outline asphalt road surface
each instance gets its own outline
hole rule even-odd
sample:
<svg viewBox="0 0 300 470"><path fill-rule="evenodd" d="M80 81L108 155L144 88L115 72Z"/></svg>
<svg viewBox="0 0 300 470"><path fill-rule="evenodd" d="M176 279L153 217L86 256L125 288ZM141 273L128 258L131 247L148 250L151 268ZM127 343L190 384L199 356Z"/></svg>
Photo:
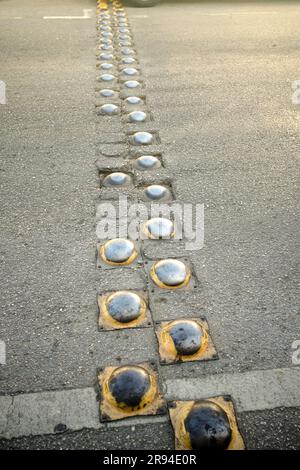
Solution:
<svg viewBox="0 0 300 470"><path fill-rule="evenodd" d="M296 292L297 214L296 186L298 173L300 105L292 102L292 83L299 78L300 8L298 2L214 2L168 1L154 8L126 8L146 87L147 102L160 136L166 170L172 179L177 201L205 205L205 244L202 250L189 252L189 257L203 288L203 303L192 296L184 302L176 296L152 296L152 311L155 321L201 314L206 316L219 357L216 361L170 365L158 368L161 384L169 398L192 399L202 387L209 393L231 393L235 399L238 422L248 448L300 448L299 361L292 361L293 343L300 339ZM1 315L0 340L6 344L6 364L0 364L0 448L27 448L164 449L173 448L173 432L168 420L163 417L138 420L116 426L98 426L97 405L93 401L97 368L117 363L140 362L157 358L156 338L152 329L100 333L97 328L96 290L113 288L140 288L141 279L135 275L127 278L95 272L95 203L97 196L96 160L99 156L99 138L104 145L108 135L122 131L122 126L111 128L95 115L96 41L95 2L91 0L0 0L0 80L6 83L6 104L0 104L1 138L0 144L1 212ZM73 390L75 399L67 417L62 413L51 417L51 402L61 408ZM83 418L73 419L81 392L88 402L81 401ZM30 424L24 409L36 410L40 402L43 406ZM85 409L91 410L90 421L86 417ZM153 256L153 248L149 245L149 257Z"/></svg>

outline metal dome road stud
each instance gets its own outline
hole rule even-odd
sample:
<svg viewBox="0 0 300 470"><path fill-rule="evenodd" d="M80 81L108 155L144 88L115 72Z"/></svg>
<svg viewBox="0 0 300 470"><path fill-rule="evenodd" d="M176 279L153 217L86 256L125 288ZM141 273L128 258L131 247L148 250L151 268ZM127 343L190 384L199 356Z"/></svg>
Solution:
<svg viewBox="0 0 300 470"><path fill-rule="evenodd" d="M191 276L190 270L182 261L174 259L164 259L154 263L151 268L150 275L153 281L158 287L168 289L175 289L185 287L189 283Z"/></svg>
<svg viewBox="0 0 300 470"><path fill-rule="evenodd" d="M213 343L209 333L208 325L205 319L193 318L189 318L163 322L156 327L156 335L158 340L160 360L161 364L170 364L178 362L203 361L204 360L217 359L217 354Z"/></svg>
<svg viewBox="0 0 300 470"><path fill-rule="evenodd" d="M139 97L133 96L129 96L131 97L128 97L124 100L126 104L133 105L142 105L144 103L143 100Z"/></svg>
<svg viewBox="0 0 300 470"><path fill-rule="evenodd" d="M109 19L105 19L101 20L101 25L110 26L111 24Z"/></svg>
<svg viewBox="0 0 300 470"><path fill-rule="evenodd" d="M101 46L103 44L108 45L112 45L112 40L108 38L101 38L100 42Z"/></svg>
<svg viewBox="0 0 300 470"><path fill-rule="evenodd" d="M100 64L100 68L104 70L109 70L114 68L114 65L111 63L105 63L107 62Z"/></svg>
<svg viewBox="0 0 300 470"><path fill-rule="evenodd" d="M149 238L154 239L167 238L171 238L174 234L174 225L172 221L168 219L161 217L156 217L150 219L144 224L143 229L144 234Z"/></svg>
<svg viewBox="0 0 300 470"><path fill-rule="evenodd" d="M124 34L119 34L118 37L119 41L131 41L132 39L130 35Z"/></svg>
<svg viewBox="0 0 300 470"><path fill-rule="evenodd" d="M170 199L171 195L170 190L166 187L162 185L156 184L154 184L149 186L144 189L144 195L147 200L151 200L154 201Z"/></svg>
<svg viewBox="0 0 300 470"><path fill-rule="evenodd" d="M139 71L135 68L131 67L127 67L122 70L122 74L123 74L127 76L135 76L139 75Z"/></svg>
<svg viewBox="0 0 300 470"><path fill-rule="evenodd" d="M132 183L132 180L130 176L122 172L114 172L110 174L109 174L104 178L103 183L104 186L111 187L126 186Z"/></svg>
<svg viewBox="0 0 300 470"><path fill-rule="evenodd" d="M128 114L128 120L131 122L143 122L146 120L147 116L145 112L141 111L134 111Z"/></svg>
<svg viewBox="0 0 300 470"><path fill-rule="evenodd" d="M119 43L120 47L132 47L132 42L128 40L120 40Z"/></svg>
<svg viewBox="0 0 300 470"><path fill-rule="evenodd" d="M237 425L233 404L229 397L224 396L198 400L194 401L180 401L169 403L169 411L172 424L175 434L175 450L243 450L245 446Z"/></svg>
<svg viewBox="0 0 300 470"><path fill-rule="evenodd" d="M104 52L103 52L99 55L98 59L99 57L99 60L112 60L114 58L113 54Z"/></svg>
<svg viewBox="0 0 300 470"><path fill-rule="evenodd" d="M139 406L143 406L144 402L147 406L152 397L149 396L149 392L151 388L151 379L149 374L145 369L138 367L121 367L112 373L108 383L108 387L111 395L112 395L117 406L121 408L127 407L132 409Z"/></svg>
<svg viewBox="0 0 300 470"><path fill-rule="evenodd" d="M114 80L117 78L114 75L110 74L103 74L100 76L100 80L107 82L109 82Z"/></svg>
<svg viewBox="0 0 300 470"><path fill-rule="evenodd" d="M220 449L225 450L228 446L230 442L232 434L228 418L224 410L218 405L214 403L206 401L199 401L193 405L184 422L185 428L190 438L192 449L196 450L207 449Z"/></svg>
<svg viewBox="0 0 300 470"><path fill-rule="evenodd" d="M115 91L110 89L101 89L103 90L99 90L101 91L99 92L102 97L108 97L106 98L114 97L115 95Z"/></svg>
<svg viewBox="0 0 300 470"><path fill-rule="evenodd" d="M137 294L129 292L118 292L113 294L107 299L106 306L108 314L115 320L122 323L128 323L133 321L137 319L145 309L145 305L141 298Z"/></svg>
<svg viewBox="0 0 300 470"><path fill-rule="evenodd" d="M136 145L149 145L153 143L154 138L153 134L152 134L148 132L137 132L133 134L133 140Z"/></svg>
<svg viewBox="0 0 300 470"><path fill-rule="evenodd" d="M141 83L135 80L129 80L124 82L124 86L127 88L132 89L141 87Z"/></svg>
<svg viewBox="0 0 300 470"><path fill-rule="evenodd" d="M105 31L101 32L101 38L111 38L113 37L113 33L112 33L108 31Z"/></svg>
<svg viewBox="0 0 300 470"><path fill-rule="evenodd" d="M136 53L135 52L134 50L130 48L125 47L121 49L121 54L123 55L130 56Z"/></svg>
<svg viewBox="0 0 300 470"><path fill-rule="evenodd" d="M164 400L160 394L158 386L157 375L152 366L146 363L141 364L116 367L107 367L99 376L99 381L101 390L100 417L101 421L110 421L124 418L132 416L161 414L166 412Z"/></svg>
<svg viewBox="0 0 300 470"><path fill-rule="evenodd" d="M102 25L99 27L100 31L109 31L109 33L112 29L110 26L106 25Z"/></svg>
<svg viewBox="0 0 300 470"><path fill-rule="evenodd" d="M128 291L117 291L99 296L98 295L99 316L99 328L107 330L122 329L148 327L152 325L150 313L147 307L147 302L144 293Z"/></svg>
<svg viewBox="0 0 300 470"><path fill-rule="evenodd" d="M115 115L119 113L119 107L113 104L105 104L100 107L100 109L101 113L105 115L109 115L110 116Z"/></svg>
<svg viewBox="0 0 300 470"><path fill-rule="evenodd" d="M102 261L109 265L120 266L126 266L131 264L134 262L138 255L135 245L131 240L121 238L117 238L108 241L103 245L100 246L99 251L99 256Z"/></svg>
<svg viewBox="0 0 300 470"><path fill-rule="evenodd" d="M192 355L199 351L202 345L203 335L203 331L201 327L195 322L191 321L180 321L178 322L174 322L169 328L168 332L174 344L174 346L178 354L186 356L188 355Z"/></svg>
<svg viewBox="0 0 300 470"><path fill-rule="evenodd" d="M132 57L131 57L127 56L129 57L124 57L121 59L121 63L125 64L129 64L127 65L135 63L137 61Z"/></svg>
<svg viewBox="0 0 300 470"><path fill-rule="evenodd" d="M114 49L112 45L106 44L102 44L98 47L102 50L107 51L113 51L113 49Z"/></svg>
<svg viewBox="0 0 300 470"><path fill-rule="evenodd" d="M142 171L146 170L150 170L161 167L161 163L159 159L155 156L148 155L144 155L137 158L134 163L135 167Z"/></svg>
<svg viewBox="0 0 300 470"><path fill-rule="evenodd" d="M118 30L119 34L120 33L130 34L130 30L127 28L123 27L119 27Z"/></svg>

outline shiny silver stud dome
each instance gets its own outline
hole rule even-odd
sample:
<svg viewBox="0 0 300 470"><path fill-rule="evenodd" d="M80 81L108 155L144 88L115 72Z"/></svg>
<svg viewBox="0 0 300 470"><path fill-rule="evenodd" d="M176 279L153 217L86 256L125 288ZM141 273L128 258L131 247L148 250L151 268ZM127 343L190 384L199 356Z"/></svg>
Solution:
<svg viewBox="0 0 300 470"><path fill-rule="evenodd" d="M103 185L106 186L125 186L130 184L131 182L131 177L128 175L124 173L120 172L113 172L105 177L103 181Z"/></svg>

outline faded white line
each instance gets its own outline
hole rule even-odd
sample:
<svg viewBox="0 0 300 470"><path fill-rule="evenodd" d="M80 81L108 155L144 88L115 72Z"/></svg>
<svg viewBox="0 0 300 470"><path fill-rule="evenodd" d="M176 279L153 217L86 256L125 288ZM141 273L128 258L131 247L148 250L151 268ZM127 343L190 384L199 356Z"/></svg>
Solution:
<svg viewBox="0 0 300 470"><path fill-rule="evenodd" d="M252 11L236 12L232 11L234 12L227 12L209 13L201 12L201 16L223 16L242 15L258 15L263 14L267 15L272 14L278 14L281 12L275 11Z"/></svg>
<svg viewBox="0 0 300 470"><path fill-rule="evenodd" d="M293 368L251 371L243 373L221 374L183 380L179 379L168 380L165 382L167 399L179 399L183 400L196 399L200 397L210 397L215 395L230 394L233 398L239 411L252 411L270 409L281 407L300 407L300 367L293 367Z"/></svg>
<svg viewBox="0 0 300 470"><path fill-rule="evenodd" d="M99 413L95 390L91 386L89 388L25 394L13 396L0 396L0 437L9 439L15 437L34 435L54 434L57 424L65 426L67 430L76 431L86 428L104 430L108 428L164 423L168 421L168 416L138 417L105 424L99 423ZM221 374L192 379L179 379L167 380L164 384L166 391L165 395L167 400L178 399L199 399L221 394L228 394L232 395L238 411L252 411L282 407L300 407L300 367L293 368L251 371L243 373Z"/></svg>
<svg viewBox="0 0 300 470"><path fill-rule="evenodd" d="M92 9L84 9L83 12L83 16L43 16L43 19L48 20L54 20L61 19L68 20L87 19L91 19L92 17Z"/></svg>

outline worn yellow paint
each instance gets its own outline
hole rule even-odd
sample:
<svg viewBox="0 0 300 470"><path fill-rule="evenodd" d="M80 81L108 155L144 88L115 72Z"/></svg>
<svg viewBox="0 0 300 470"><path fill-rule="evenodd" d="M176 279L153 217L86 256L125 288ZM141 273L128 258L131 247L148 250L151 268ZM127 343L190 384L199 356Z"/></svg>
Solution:
<svg viewBox="0 0 300 470"><path fill-rule="evenodd" d="M175 450L192 450L189 434L186 430L184 422L186 418L196 401L176 401L169 408L170 419L175 433ZM215 397L202 399L206 401L214 403L221 407L226 414L228 418L232 433L231 440L226 450L245 450L245 445L239 430L232 401L225 400L223 396L219 396Z"/></svg>
<svg viewBox="0 0 300 470"><path fill-rule="evenodd" d="M185 362L207 360L215 358L217 353L209 333L209 328L206 320L200 320L196 318L184 318L173 321L160 323L156 330L156 334L159 345L159 355L163 363L168 364L179 362ZM201 347L196 353L189 355L184 355L178 354L171 336L169 332L173 326L181 322L182 321L187 322L191 321L197 323L201 329L203 334Z"/></svg>
<svg viewBox="0 0 300 470"><path fill-rule="evenodd" d="M115 399L110 392L109 387L109 380L114 373L119 369L125 370L124 367L106 367L102 373L98 375L99 384L101 389L100 412L100 419L103 421L112 421L126 418L134 416L139 416L154 415L160 413L160 410L165 409L165 400L159 392L157 374L148 363L142 363L129 366L129 365L125 367L140 367L149 373L151 388L146 392L139 405L135 407L129 407L125 404L117 403Z"/></svg>

